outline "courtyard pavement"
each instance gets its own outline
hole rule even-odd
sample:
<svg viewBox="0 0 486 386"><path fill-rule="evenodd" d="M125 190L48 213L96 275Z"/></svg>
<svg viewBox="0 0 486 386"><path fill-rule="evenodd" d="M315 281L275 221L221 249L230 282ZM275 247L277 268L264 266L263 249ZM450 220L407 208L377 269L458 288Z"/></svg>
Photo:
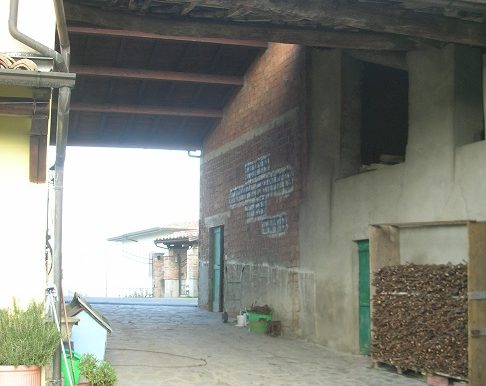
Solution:
<svg viewBox="0 0 486 386"><path fill-rule="evenodd" d="M194 300L170 301L126 299L122 301L105 299L98 301L93 299L92 305L106 316L114 329L109 339L105 358L116 367L119 379L118 386L163 386L193 385L216 386L282 385L367 386L425 386L421 379L410 378L382 368L372 369L369 357L336 353L322 346L297 339L282 337L275 338L249 332L246 328L236 327L234 323L222 323L221 314L204 311L194 306Z"/></svg>

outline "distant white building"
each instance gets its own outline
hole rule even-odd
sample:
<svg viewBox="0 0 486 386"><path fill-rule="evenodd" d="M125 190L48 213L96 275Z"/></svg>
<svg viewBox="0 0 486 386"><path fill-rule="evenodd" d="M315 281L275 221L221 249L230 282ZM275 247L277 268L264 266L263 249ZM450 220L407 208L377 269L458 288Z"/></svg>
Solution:
<svg viewBox="0 0 486 386"><path fill-rule="evenodd" d="M107 241L112 243L110 248L106 271L107 271L105 296L128 297L148 297L153 296L153 276L152 272L154 256L168 255L168 250L157 247L154 242L156 239L165 238L172 234L179 232L197 232L198 227L196 222L186 222L188 223L173 224L161 227L156 227L132 232L108 238Z"/></svg>

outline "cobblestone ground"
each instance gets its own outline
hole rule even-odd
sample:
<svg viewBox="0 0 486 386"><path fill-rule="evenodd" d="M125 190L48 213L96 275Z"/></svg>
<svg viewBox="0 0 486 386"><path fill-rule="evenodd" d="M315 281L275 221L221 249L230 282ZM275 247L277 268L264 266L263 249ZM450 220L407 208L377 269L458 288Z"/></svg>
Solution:
<svg viewBox="0 0 486 386"><path fill-rule="evenodd" d="M106 316L112 325L114 331L109 338L106 357L116 367L119 377L118 386L196 385L213 386L283 385L368 386L425 386L422 380L410 378L384 369L372 369L369 358L332 352L324 347L304 341L282 337L274 338L249 332L244 328L236 327L234 323L223 324L220 314L207 312L192 306L140 304L111 304L106 303L93 305Z"/></svg>

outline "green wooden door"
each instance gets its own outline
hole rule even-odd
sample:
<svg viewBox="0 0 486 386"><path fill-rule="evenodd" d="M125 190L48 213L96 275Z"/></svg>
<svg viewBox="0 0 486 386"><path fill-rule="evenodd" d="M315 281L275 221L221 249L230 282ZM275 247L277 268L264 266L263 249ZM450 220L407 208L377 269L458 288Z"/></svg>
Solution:
<svg viewBox="0 0 486 386"><path fill-rule="evenodd" d="M211 229L211 258L213 269L213 277L212 300L212 311L217 312L221 312L223 309L223 271L222 267L223 263L223 227L216 227Z"/></svg>
<svg viewBox="0 0 486 386"><path fill-rule="evenodd" d="M369 250L369 240L358 240L359 262L359 341L360 353L369 355L370 351L371 333L370 302L370 273Z"/></svg>

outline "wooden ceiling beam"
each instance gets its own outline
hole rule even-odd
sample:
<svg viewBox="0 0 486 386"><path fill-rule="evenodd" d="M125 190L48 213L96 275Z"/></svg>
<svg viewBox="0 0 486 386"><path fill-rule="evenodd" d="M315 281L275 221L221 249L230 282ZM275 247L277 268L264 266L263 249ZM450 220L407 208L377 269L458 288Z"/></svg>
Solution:
<svg viewBox="0 0 486 386"><path fill-rule="evenodd" d="M212 7L220 7L232 10L243 6L260 14L265 13L284 16L288 19L305 20L317 23L322 27L347 27L376 32L396 34L419 38L430 39L443 42L448 42L482 47L486 47L486 24L473 22L445 16L428 14L382 5L342 2L327 0L308 0L304 2L300 0L289 0L278 2L274 0L234 0L230 2L226 0L200 0L198 5ZM167 3L176 3L178 0L163 0ZM486 14L486 4L482 4L482 12Z"/></svg>
<svg viewBox="0 0 486 386"><path fill-rule="evenodd" d="M195 139L183 137L180 138L164 137L164 131L160 131L161 134L154 135L154 130L146 130L148 129L137 130L136 135L120 135L120 132L116 130L105 130L102 137L98 132L91 132L89 127L82 127L77 131L70 131L68 139L68 146L98 147L131 148L156 149L193 151L202 149L202 141ZM55 145L55 140L51 134L51 145Z"/></svg>
<svg viewBox="0 0 486 386"><path fill-rule="evenodd" d="M192 43L202 43L235 46L261 48L267 48L268 43L263 41L244 39L236 39L220 37L202 37L179 35L180 36L166 35L162 34L124 29L99 28L79 26L68 26L68 33L75 34L94 35L129 38L159 40L174 41L180 41Z"/></svg>
<svg viewBox="0 0 486 386"><path fill-rule="evenodd" d="M202 37L214 39L225 39L234 40L249 39L262 42L275 42L297 44L318 47L366 49L373 50L406 50L426 46L422 41L405 37L378 33L362 32L328 31L324 30L270 26L258 26L242 23L227 23L184 21L178 20L169 20L153 17L110 11L69 2L65 2L66 17L69 23L84 23L88 20L91 24L105 28L132 31L140 37L145 34L188 38L188 36L198 39ZM78 27L70 27L72 31L80 31ZM101 28L96 30L101 33ZM118 36L124 36L121 32ZM95 29L90 30L94 33Z"/></svg>
<svg viewBox="0 0 486 386"><path fill-rule="evenodd" d="M99 67L74 65L69 69L78 75L97 77L108 77L125 78L151 80L165 81L186 82L208 84L213 84L237 86L241 87L244 83L244 78L237 76L229 76L206 74L166 71L162 71L135 69L108 67Z"/></svg>
<svg viewBox="0 0 486 386"><path fill-rule="evenodd" d="M25 116L32 117L36 115L39 116L48 116L49 113L51 93L50 89L37 89L36 94L34 98L4 97L0 97L0 115L9 116Z"/></svg>
<svg viewBox="0 0 486 386"><path fill-rule="evenodd" d="M70 108L72 111L83 112L108 113L135 114L142 115L165 116L201 117L206 118L214 118L218 119L222 118L223 113L219 110L213 109L187 108L178 107L156 106L132 105L97 104L92 103L72 102Z"/></svg>
<svg viewBox="0 0 486 386"><path fill-rule="evenodd" d="M33 117L36 113L41 114L48 116L50 106L49 102L38 102L34 101L28 102L17 102L13 101L9 102L5 101L0 101L0 116L22 116Z"/></svg>

